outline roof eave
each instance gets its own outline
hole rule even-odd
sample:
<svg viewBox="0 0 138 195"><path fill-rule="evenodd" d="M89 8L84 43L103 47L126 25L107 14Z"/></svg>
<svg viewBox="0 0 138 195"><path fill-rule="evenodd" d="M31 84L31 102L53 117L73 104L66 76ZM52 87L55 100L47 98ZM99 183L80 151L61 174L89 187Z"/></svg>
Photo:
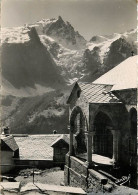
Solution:
<svg viewBox="0 0 138 195"><path fill-rule="evenodd" d="M120 91L135 90L137 90L137 88L135 86L134 88L130 88L120 89L114 89L110 91L112 92L116 92L117 90L117 92Z"/></svg>
<svg viewBox="0 0 138 195"><path fill-rule="evenodd" d="M66 144L69 145L69 143L68 143L63 139L59 139L59 140L52 144L51 147L53 147L59 143L61 141L62 141Z"/></svg>
<svg viewBox="0 0 138 195"><path fill-rule="evenodd" d="M89 102L89 104L124 104L121 102Z"/></svg>

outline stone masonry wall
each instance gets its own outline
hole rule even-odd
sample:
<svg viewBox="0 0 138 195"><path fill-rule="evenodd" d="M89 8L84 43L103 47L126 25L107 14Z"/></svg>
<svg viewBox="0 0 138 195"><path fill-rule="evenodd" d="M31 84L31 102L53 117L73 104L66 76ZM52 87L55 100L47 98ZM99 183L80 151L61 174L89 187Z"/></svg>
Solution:
<svg viewBox="0 0 138 195"><path fill-rule="evenodd" d="M75 157L71 156L70 158L67 154L66 156L66 164L64 168L64 179L65 185L69 185L73 187L80 187L84 189L85 191L87 188L87 167L85 166L85 162L84 162L80 160Z"/></svg>
<svg viewBox="0 0 138 195"><path fill-rule="evenodd" d="M100 191L100 192L105 190L106 191L111 191L113 187L113 186L108 183L108 179L100 173L92 169L88 169L85 165L85 162L82 161L75 157L71 156L70 157L67 153L66 158L66 164L64 168L64 179L65 185L69 185L73 187L80 187L84 190L86 191L90 191L96 193Z"/></svg>
<svg viewBox="0 0 138 195"><path fill-rule="evenodd" d="M102 185L99 180L98 182L97 179L96 179L90 174L89 173L88 182L88 191L96 193L102 190Z"/></svg>
<svg viewBox="0 0 138 195"><path fill-rule="evenodd" d="M103 192L106 188L106 190L111 191L113 187L114 186L109 185L108 183L108 179L98 172L92 169L89 169L88 171L89 173L88 178L87 182L88 180L88 191L95 193L102 191Z"/></svg>

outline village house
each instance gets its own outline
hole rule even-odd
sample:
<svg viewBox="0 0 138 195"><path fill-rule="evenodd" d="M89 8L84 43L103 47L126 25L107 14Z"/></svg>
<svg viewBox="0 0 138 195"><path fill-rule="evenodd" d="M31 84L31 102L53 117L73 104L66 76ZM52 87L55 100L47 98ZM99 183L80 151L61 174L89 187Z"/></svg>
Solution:
<svg viewBox="0 0 138 195"><path fill-rule="evenodd" d="M4 132L1 136L1 174L3 174L7 173L12 170L15 166L15 159L16 161L19 157L19 148L13 136L9 134L9 130L10 129L6 128L5 127Z"/></svg>
<svg viewBox="0 0 138 195"><path fill-rule="evenodd" d="M108 177L115 182L116 178L120 178L123 176L130 176L130 184L136 188L137 174L137 111L137 56L132 56L127 59L103 75L92 83L84 83L76 82L72 90L67 102L69 105L69 125L70 137L69 152L66 156L66 165L64 170L65 178L65 184L72 186L79 186L85 189L91 188L93 189L103 185L105 188L110 186L112 189L112 184L108 184ZM77 143L78 144L74 144L74 137Z"/></svg>
<svg viewBox="0 0 138 195"><path fill-rule="evenodd" d="M65 164L65 157L69 150L69 135L65 134L62 135L55 140L52 144L51 147L53 147L53 162L62 166L63 165Z"/></svg>
<svg viewBox="0 0 138 195"><path fill-rule="evenodd" d="M56 166L63 166L65 163L65 156L66 154L69 150L69 135L67 134L42 134L40 135L14 135L14 137L20 149L20 159L17 159L16 161L16 165L24 166L40 168L50 168Z"/></svg>

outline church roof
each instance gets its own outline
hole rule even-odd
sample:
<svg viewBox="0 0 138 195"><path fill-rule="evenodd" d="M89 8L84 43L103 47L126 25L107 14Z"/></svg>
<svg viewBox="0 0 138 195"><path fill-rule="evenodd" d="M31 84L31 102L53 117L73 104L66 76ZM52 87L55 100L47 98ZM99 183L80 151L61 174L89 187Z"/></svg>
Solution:
<svg viewBox="0 0 138 195"><path fill-rule="evenodd" d="M128 58L118 65L103 75L93 82L93 83L98 84L114 85L113 86L111 90L111 91L127 89L137 88L137 58L138 56L133 56Z"/></svg>
<svg viewBox="0 0 138 195"><path fill-rule="evenodd" d="M110 90L112 89L113 85L96 84L92 83L86 83L76 82L76 83L73 88L71 93L67 101L68 105L70 103L75 93L75 91L80 91L86 99L88 103L121 103L121 102Z"/></svg>
<svg viewBox="0 0 138 195"><path fill-rule="evenodd" d="M111 92L110 91L112 87L112 85L96 84L92 83L88 84L90 83L79 83L79 86L81 90L82 91L84 96L85 96L89 103L118 103L120 102L118 98Z"/></svg>

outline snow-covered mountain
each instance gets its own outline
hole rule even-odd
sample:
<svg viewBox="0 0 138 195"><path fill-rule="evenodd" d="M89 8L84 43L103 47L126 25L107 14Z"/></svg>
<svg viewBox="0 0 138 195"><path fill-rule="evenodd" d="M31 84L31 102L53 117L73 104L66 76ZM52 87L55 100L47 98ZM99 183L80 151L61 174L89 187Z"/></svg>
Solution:
<svg viewBox="0 0 138 195"><path fill-rule="evenodd" d="M55 41L60 43L65 47L71 49L81 49L86 47L86 41L83 36L80 35L78 31L75 31L71 24L68 22L64 22L60 15L58 18L59 19L52 18L54 19L44 19L35 23L35 24L30 25L30 27L34 26L36 29L39 35L46 35L52 37Z"/></svg>
<svg viewBox="0 0 138 195"><path fill-rule="evenodd" d="M99 54L101 62L102 64L103 62L103 61L106 56L107 52L111 49L112 44L118 40L120 40L120 44L122 40L126 41L129 44L135 49L136 42L137 38L137 32L136 28L135 30L131 29L133 30L123 33L114 33L113 35L107 36L94 36L87 45L89 50L91 51L95 48L93 47L98 47L100 50ZM131 53L130 54L131 56Z"/></svg>
<svg viewBox="0 0 138 195"><path fill-rule="evenodd" d="M58 80L63 81L70 84L79 79L92 81L102 74L130 56L132 49L136 54L136 30L131 30L124 33L115 33L112 35L99 35L92 37L88 43L78 32L76 32L69 22L64 22L60 15L58 19L43 19L33 24L26 24L21 27L2 29L2 68L2 74L5 80L17 88L23 87L23 90L29 90L24 88L32 86L35 90L37 85L43 85L49 87L49 82L54 81L56 85Z"/></svg>
<svg viewBox="0 0 138 195"><path fill-rule="evenodd" d="M2 85L1 89L3 110L2 120L4 125L12 126L12 131L17 133L17 131L24 133L30 132L33 133L37 133L46 131L50 132L57 127L62 129L62 120L67 122L68 114L65 102L72 84L76 81L79 80L92 82L100 76L130 56L132 49L136 55L136 30L132 30L122 33L115 33L112 35L99 35L92 37L90 41L86 41L77 31L76 32L69 22L65 22L60 16L58 19L44 19L33 24L26 24L22 27L4 28L1 32L1 41L2 45L1 49ZM63 124L63 128L64 130L68 124ZM31 132L33 128L35 132Z"/></svg>
<svg viewBox="0 0 138 195"><path fill-rule="evenodd" d="M136 28L135 30L131 30L124 33L114 33L113 35L95 36L87 43L87 48L84 53L84 60L86 71L87 72L88 72L87 76L85 76L85 80L93 81L94 80L121 62L132 55L131 52L134 51L134 54L137 54L137 41L136 43L137 37L137 32Z"/></svg>

